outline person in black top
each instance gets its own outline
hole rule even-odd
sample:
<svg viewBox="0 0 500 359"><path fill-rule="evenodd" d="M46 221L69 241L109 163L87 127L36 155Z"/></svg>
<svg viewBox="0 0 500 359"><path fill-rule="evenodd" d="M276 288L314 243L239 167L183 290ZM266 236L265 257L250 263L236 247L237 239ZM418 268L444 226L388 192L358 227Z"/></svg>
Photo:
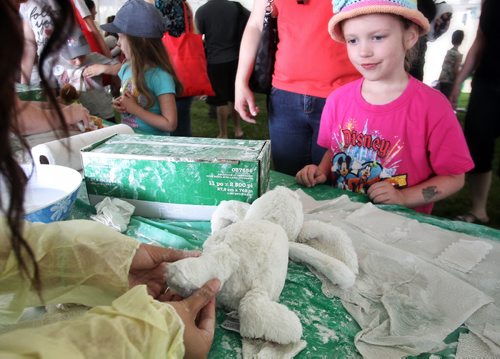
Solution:
<svg viewBox="0 0 500 359"><path fill-rule="evenodd" d="M199 32L205 36L205 49L207 57L207 70L213 88L216 95L207 97L207 104L216 106L219 129L218 138L227 138L227 117L232 116L234 123L234 132L235 138L243 138L243 132L240 126L240 115L234 110L235 80L236 76L241 38L245 24L251 13L238 3L227 0L210 0L198 9L195 15L195 21Z"/></svg>
<svg viewBox="0 0 500 359"><path fill-rule="evenodd" d="M455 81L454 87L450 96L450 101L455 104L459 94L461 85L465 79L473 73L472 89L465 121L465 134L470 151L476 167L468 173L467 179L471 193L472 207L469 213L457 217L457 219L470 222L486 224L490 221L487 212L487 201L492 178L492 166L495 150L495 142L500 134L500 83L500 67L498 63L500 59L500 23L497 16L500 12L500 2L496 0L483 0L479 25L475 39L467 55L463 66Z"/></svg>

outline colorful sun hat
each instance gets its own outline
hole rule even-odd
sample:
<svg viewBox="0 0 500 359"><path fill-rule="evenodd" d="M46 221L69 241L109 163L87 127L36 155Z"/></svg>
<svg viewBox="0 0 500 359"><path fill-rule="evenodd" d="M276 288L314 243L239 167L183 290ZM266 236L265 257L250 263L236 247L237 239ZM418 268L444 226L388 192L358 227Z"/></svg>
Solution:
<svg viewBox="0 0 500 359"><path fill-rule="evenodd" d="M421 12L417 8L417 0L333 0L333 17L329 20L328 30L333 39L340 42L345 42L340 24L344 20L367 14L382 13L398 15L408 19L420 27L420 35L426 34L429 30L429 22Z"/></svg>

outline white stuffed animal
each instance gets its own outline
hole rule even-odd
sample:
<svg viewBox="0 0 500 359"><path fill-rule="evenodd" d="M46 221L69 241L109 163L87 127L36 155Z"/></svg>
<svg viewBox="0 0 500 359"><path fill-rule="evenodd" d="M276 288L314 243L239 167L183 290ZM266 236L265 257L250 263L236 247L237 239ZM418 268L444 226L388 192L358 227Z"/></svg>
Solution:
<svg viewBox="0 0 500 359"><path fill-rule="evenodd" d="M169 286L182 295L188 295L212 278L218 278L221 282L221 289L216 300L225 308L238 311L240 320L240 333L243 337L263 339L281 344L297 343L302 335L302 327L297 315L283 305L277 303L285 282L289 255L292 260L308 264L324 275L334 283L345 288L353 285L358 270L357 257L349 238L341 229L319 221L304 222L302 205L296 193L284 187L278 187L266 193L251 204L235 201L223 201L212 215L212 235L205 241L202 256L195 258L187 258L167 265L166 280Z"/></svg>

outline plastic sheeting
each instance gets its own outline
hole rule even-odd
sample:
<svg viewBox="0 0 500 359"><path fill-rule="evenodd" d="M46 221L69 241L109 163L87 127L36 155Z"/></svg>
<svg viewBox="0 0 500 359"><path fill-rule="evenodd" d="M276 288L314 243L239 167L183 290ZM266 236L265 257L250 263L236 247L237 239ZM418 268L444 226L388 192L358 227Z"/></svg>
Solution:
<svg viewBox="0 0 500 359"><path fill-rule="evenodd" d="M321 291L321 282L304 266L290 262L285 286L279 301L298 314L304 328L303 338L307 343L307 347L295 357L298 358L324 357L339 358L361 358L354 345L354 338L360 329L357 323L346 311L338 298L326 298ZM194 249L201 248L204 241L210 233L210 221L181 221L155 220L134 216L126 233L143 242L183 249ZM380 206L380 208L412 218L424 223L435 225L442 228L477 236L500 240L500 232L490 228L423 215L399 206ZM209 358L236 358L242 355L242 346L239 334L224 329L219 326L225 319L225 313L221 310L217 311L217 324L214 342ZM297 185L293 177L271 171L271 188L280 185L295 189L302 189L317 200L323 200L335 198L347 193L352 201L367 202L366 197L349 193L323 185L312 188L303 188ZM88 203L83 186L72 213L72 218L88 218L94 210ZM442 358L454 358L459 333L468 331L460 327L444 341L446 345L441 352L437 353ZM417 358L428 358L429 354L422 354Z"/></svg>

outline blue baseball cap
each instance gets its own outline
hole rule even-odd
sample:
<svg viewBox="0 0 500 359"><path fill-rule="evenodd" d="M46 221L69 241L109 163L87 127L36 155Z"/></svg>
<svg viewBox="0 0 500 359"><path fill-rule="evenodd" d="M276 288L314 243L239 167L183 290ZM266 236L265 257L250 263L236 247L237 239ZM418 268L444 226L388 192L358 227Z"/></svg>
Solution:
<svg viewBox="0 0 500 359"><path fill-rule="evenodd" d="M112 23L104 24L100 26L104 31L112 33L121 33L132 36L147 38L162 38L165 31L166 30L163 22L161 12L153 5L148 3L143 0L128 0L118 11Z"/></svg>

